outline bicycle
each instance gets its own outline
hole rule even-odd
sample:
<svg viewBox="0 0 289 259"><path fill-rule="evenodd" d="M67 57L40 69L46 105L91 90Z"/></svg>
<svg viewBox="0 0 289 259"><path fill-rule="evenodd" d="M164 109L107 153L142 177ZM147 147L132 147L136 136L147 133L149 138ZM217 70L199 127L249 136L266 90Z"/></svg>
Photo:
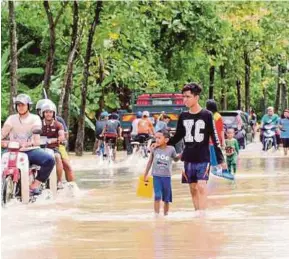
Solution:
<svg viewBox="0 0 289 259"><path fill-rule="evenodd" d="M111 163L115 161L116 157L116 152L115 147L116 143L117 135L112 133L108 133L104 134L104 149L106 152L106 157L109 163Z"/></svg>
<svg viewBox="0 0 289 259"><path fill-rule="evenodd" d="M147 158L148 156L149 149L148 148L148 144L151 138L145 135L138 135L135 140L136 141L132 141L131 144L133 147L133 152L134 154L138 154L143 158Z"/></svg>

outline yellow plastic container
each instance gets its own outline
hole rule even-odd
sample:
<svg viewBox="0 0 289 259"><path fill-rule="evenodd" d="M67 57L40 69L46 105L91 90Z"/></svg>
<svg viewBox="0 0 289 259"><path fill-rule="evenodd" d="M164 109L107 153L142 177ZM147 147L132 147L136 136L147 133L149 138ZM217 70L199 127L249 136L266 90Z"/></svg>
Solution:
<svg viewBox="0 0 289 259"><path fill-rule="evenodd" d="M146 182L144 181L144 177L142 174L139 178L138 186L137 191L137 195L138 197L151 198L153 197L153 177L151 176L148 177L148 181Z"/></svg>

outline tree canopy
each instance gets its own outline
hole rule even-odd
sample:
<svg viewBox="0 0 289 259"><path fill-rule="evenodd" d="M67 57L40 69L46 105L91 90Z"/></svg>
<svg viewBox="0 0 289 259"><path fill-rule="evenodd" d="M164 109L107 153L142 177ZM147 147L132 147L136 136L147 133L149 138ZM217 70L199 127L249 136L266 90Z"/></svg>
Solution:
<svg viewBox="0 0 289 259"><path fill-rule="evenodd" d="M240 96L242 108L254 107L260 115L266 106L275 105L280 110L288 106L288 97L289 15L289 2L242 1L238 2L217 1L103 1L99 22L94 33L90 59L85 111L87 128L93 128L93 119L102 110L130 109L130 101L132 93L151 92L179 92L184 83L192 81L202 83L204 90L202 103L209 97L209 89L219 104L219 109L239 109L236 83L239 79L241 86ZM46 64L51 45L51 35L46 11L42 2L24 1L15 3L15 18L17 30L18 67L17 72L18 83L17 92L30 93L34 102L41 98ZM49 5L53 19L58 21L55 27L55 51L49 89L52 100L58 104L66 71L69 52L71 48L74 10L73 2L50 1ZM70 96L71 129L76 123L80 113L83 73L89 30L94 17L95 2L78 1L78 30L79 42L73 62L72 85ZM9 68L11 61L9 35L9 16L8 1L2 1L2 35L1 49L2 109L1 120L5 120L8 114L10 93ZM280 97L275 94L279 91Z"/></svg>

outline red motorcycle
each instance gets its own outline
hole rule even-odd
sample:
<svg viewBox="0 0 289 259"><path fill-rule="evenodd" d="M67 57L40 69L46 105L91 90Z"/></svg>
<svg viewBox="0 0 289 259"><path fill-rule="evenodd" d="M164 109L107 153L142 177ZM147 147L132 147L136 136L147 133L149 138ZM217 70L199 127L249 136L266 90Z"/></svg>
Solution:
<svg viewBox="0 0 289 259"><path fill-rule="evenodd" d="M27 154L20 151L20 144L17 142L10 141L8 145L8 151L2 155L1 163L2 179L2 195L1 202L3 207L6 204L12 199L18 198L22 203L28 204L30 200L32 202L34 197L30 197L30 191L29 186L35 179L40 168L39 166L35 165L30 165ZM54 196L56 192L56 172L55 167L50 176L49 181L49 185L54 187L55 191L52 190Z"/></svg>

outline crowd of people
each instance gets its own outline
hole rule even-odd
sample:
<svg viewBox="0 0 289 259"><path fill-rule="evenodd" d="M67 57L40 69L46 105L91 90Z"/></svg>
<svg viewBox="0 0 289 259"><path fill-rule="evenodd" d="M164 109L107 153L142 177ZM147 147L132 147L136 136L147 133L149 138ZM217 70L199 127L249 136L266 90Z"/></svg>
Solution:
<svg viewBox="0 0 289 259"><path fill-rule="evenodd" d="M202 212L207 208L207 183L210 171L219 171L219 176L224 172L235 175L237 171L237 159L239 152L239 142L234 138L235 128L225 128L222 117L218 111L216 102L211 99L206 101L206 108L202 108L198 102L203 88L194 82L184 86L182 91L184 104L189 110L180 113L175 133L172 137L169 128L170 117L163 111L154 123L149 112L137 112L130 129L130 140L127 145L128 155L130 148L130 141L147 142L150 149L150 157L143 177L147 179L151 167L154 180L155 202L155 212L160 213L160 200L164 201L164 214L167 215L169 210L169 204L172 200L171 180L172 168L172 162L181 159L184 163L184 169L182 175L182 183L188 184L195 209ZM40 170L30 188L31 193L36 194L41 193L41 184L46 182L54 166L56 165L58 189L62 189L62 175L64 170L67 182L74 186L76 181L70 164L68 154L66 150L66 143L68 139L68 130L63 119L57 115L56 105L50 100L46 99L39 100L36 105L37 115L31 113L32 105L31 98L25 94L19 94L15 100L15 109L17 113L8 117L1 130L1 145L5 152L9 141L17 141L21 146L21 151L26 153L30 162L40 166ZM118 114L102 112L96 123L95 133L96 139L96 153L99 154L102 145L109 141L114 144L114 159L116 152L116 142L118 138L122 138L122 130ZM273 130L280 133L285 155L287 155L289 144L289 110L285 109L280 119L272 107L268 107L267 112L262 118L260 128L261 130L268 124L274 125ZM41 136L48 138L45 147L54 150L54 158L39 147ZM252 109L248 119L255 133L257 130L257 116ZM184 143L184 148L176 150L174 146L180 142ZM274 133L274 145L277 149L277 139ZM155 143L151 145L151 138L155 138ZM41 134L34 131L40 128ZM266 139L263 134L262 143Z"/></svg>

